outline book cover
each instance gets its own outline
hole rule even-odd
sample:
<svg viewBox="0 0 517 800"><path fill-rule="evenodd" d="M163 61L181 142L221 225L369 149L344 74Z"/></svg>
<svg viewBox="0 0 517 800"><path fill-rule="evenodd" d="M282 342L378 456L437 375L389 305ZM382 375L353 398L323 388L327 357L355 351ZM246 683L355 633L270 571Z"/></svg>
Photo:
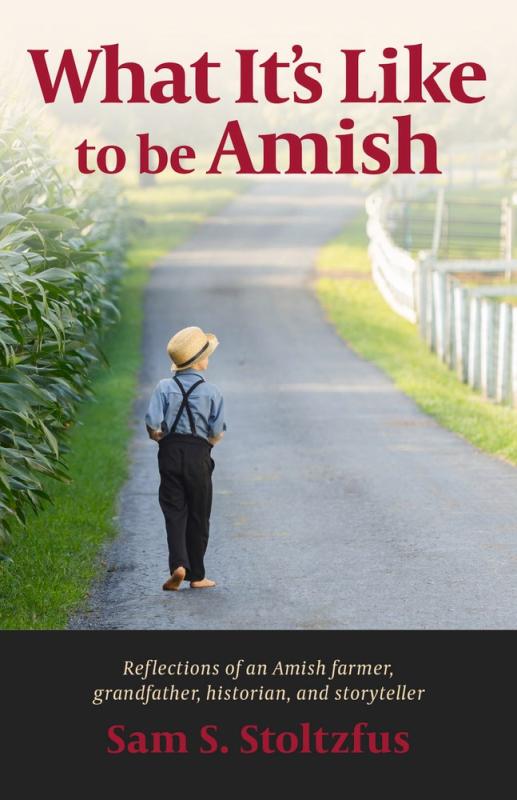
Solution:
<svg viewBox="0 0 517 800"><path fill-rule="evenodd" d="M0 107L0 622L6 768L22 750L34 769L15 769L17 790L58 787L67 764L91 790L143 792L155 787L213 792L228 786L267 788L284 777L296 792L322 790L332 778L372 795L375 785L403 794L448 775L466 782L504 772L511 763L517 560L517 66L514 3L383 3L203 1L193 6L159 0L147 6L94 0L85 5L28 2L5 10Z"/></svg>

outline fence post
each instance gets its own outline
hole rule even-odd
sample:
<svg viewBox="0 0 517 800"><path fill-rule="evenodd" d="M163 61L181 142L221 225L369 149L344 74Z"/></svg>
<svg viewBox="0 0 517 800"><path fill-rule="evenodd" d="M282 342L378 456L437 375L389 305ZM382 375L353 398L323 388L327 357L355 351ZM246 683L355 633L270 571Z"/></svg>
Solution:
<svg viewBox="0 0 517 800"><path fill-rule="evenodd" d="M426 271L427 303L426 337L427 343L431 351L435 351L435 344L436 340L435 331L435 303L433 287L433 277L435 264L429 264L428 268Z"/></svg>
<svg viewBox="0 0 517 800"><path fill-rule="evenodd" d="M493 398L495 394L495 360L494 355L495 351L494 342L495 344L496 304L484 298L481 302L481 330L480 349L481 355L480 382L483 395L487 398Z"/></svg>
<svg viewBox="0 0 517 800"><path fill-rule="evenodd" d="M447 172L448 186L452 188L454 184L453 175L453 169L454 165L452 155L449 151L448 157Z"/></svg>
<svg viewBox="0 0 517 800"><path fill-rule="evenodd" d="M473 388L479 388L480 341L480 300L476 297L470 298L469 319L468 356L468 383Z"/></svg>
<svg viewBox="0 0 517 800"><path fill-rule="evenodd" d="M455 362L456 372L460 380L467 382L468 373L468 290L460 286L454 287L454 317L455 339Z"/></svg>
<svg viewBox="0 0 517 800"><path fill-rule="evenodd" d="M455 279L450 275L445 274L445 281L446 292L445 305L445 341L444 345L446 362L449 368L453 368L456 348L454 319L455 311L455 302L454 289Z"/></svg>
<svg viewBox="0 0 517 800"><path fill-rule="evenodd" d="M432 253L435 258L438 258L441 240L443 220L445 193L445 187L441 186L438 190L435 211L432 245Z"/></svg>
<svg viewBox="0 0 517 800"><path fill-rule="evenodd" d="M427 322L429 314L428 276L428 272L430 268L430 260L427 251L419 251L416 263L416 274L415 272L416 286L415 294L417 305L417 317L420 335L426 340Z"/></svg>
<svg viewBox="0 0 517 800"><path fill-rule="evenodd" d="M435 310L434 319L435 346L437 355L441 360L445 360L446 315L446 295L445 274L437 269L432 272L434 309Z"/></svg>
<svg viewBox="0 0 517 800"><path fill-rule="evenodd" d="M512 310L511 337L511 383L512 405L517 408L517 307L513 305Z"/></svg>
<svg viewBox="0 0 517 800"><path fill-rule="evenodd" d="M499 314L498 335L497 350L497 368L496 391L496 398L497 402L502 403L507 402L509 397L510 381L511 324L512 322L512 308L507 302L500 305Z"/></svg>
<svg viewBox="0 0 517 800"><path fill-rule="evenodd" d="M513 224L513 209L512 204L509 198L504 198L501 202L501 247L503 259L506 261L511 262L512 258L512 250L513 244L512 240ZM511 267L509 266L504 273L508 280L511 278Z"/></svg>
<svg viewBox="0 0 517 800"><path fill-rule="evenodd" d="M407 251L411 249L411 241L410 218L410 203L406 200L403 207L403 227L404 247Z"/></svg>

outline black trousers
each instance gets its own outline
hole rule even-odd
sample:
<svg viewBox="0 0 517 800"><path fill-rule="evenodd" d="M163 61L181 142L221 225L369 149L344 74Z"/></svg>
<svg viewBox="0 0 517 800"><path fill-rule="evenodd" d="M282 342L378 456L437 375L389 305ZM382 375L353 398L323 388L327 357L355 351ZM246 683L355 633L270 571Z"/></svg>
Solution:
<svg viewBox="0 0 517 800"><path fill-rule="evenodd" d="M160 475L159 502L165 518L169 555L169 567L171 575L178 566L184 566L186 570L186 579L190 581L200 580L205 577L204 558L209 536L209 524L212 502L212 473L215 465L211 455L212 446L206 439L188 434L174 434L168 435L159 442L158 460Z"/></svg>

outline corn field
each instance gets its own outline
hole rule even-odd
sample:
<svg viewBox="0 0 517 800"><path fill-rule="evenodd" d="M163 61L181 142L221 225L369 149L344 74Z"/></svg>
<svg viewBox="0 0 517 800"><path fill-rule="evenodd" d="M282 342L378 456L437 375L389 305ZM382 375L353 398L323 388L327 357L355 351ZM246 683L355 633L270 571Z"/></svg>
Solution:
<svg viewBox="0 0 517 800"><path fill-rule="evenodd" d="M114 190L98 184L94 186L63 178L49 154L48 141L35 132L30 117L12 119L0 110L0 543L7 542L15 524L26 524L28 510L38 511L48 497L43 485L47 476L63 480L68 479L62 453L67 430L73 422L78 403L90 393L90 367L101 358L100 339L103 332L118 316L113 300L123 258L124 234L120 201Z"/></svg>

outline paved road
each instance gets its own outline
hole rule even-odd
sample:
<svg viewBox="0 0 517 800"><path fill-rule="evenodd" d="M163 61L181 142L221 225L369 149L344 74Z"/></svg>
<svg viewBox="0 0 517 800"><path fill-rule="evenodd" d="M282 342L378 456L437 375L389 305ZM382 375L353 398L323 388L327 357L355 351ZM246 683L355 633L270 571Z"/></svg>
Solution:
<svg viewBox="0 0 517 800"><path fill-rule="evenodd" d="M108 574L93 590L87 611L72 620L71 627L110 628L480 628L517 627L517 470L484 455L425 416L378 369L354 355L332 330L310 288L311 270L317 248L339 230L356 202L335 177L325 181L313 178L261 180L197 229L189 242L160 261L154 269L146 297L145 362L135 420L131 473L120 499L120 536L107 552ZM169 374L164 346L173 330L195 323L218 333L221 343L207 374L225 393L229 433L215 450L214 503L206 573L220 582L215 590L164 593L160 586L167 574L166 541L157 495L156 445L146 437L142 421L150 391L158 379Z"/></svg>

